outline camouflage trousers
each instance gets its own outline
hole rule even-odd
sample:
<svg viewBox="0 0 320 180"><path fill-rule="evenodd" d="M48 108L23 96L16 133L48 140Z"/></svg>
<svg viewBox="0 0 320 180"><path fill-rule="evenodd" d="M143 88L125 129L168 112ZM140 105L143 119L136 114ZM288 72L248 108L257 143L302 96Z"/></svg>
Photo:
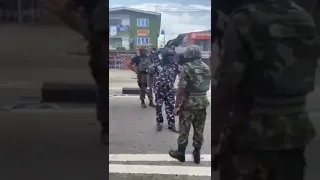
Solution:
<svg viewBox="0 0 320 180"><path fill-rule="evenodd" d="M306 161L304 155L304 151L305 147L300 149L296 149L277 151L253 151L235 154L229 153L224 154L220 161L220 180L303 180L305 175Z"/></svg>
<svg viewBox="0 0 320 180"><path fill-rule="evenodd" d="M159 124L163 123L163 117L162 110L163 102L165 105L165 111L167 120L169 125L174 125L175 123L175 118L173 113L175 101L175 90L173 89L168 88L164 88L162 89L158 89L155 93L156 111L156 120L157 124Z"/></svg>
<svg viewBox="0 0 320 180"><path fill-rule="evenodd" d="M97 90L96 104L97 114L97 119L101 124L103 129L107 129L108 128L108 124L109 114L108 115L109 107L109 95L107 87L98 87Z"/></svg>
<svg viewBox="0 0 320 180"><path fill-rule="evenodd" d="M194 130L193 139L193 146L196 147L201 148L204 140L203 135L207 112L206 114L206 109L193 109L191 110L180 110L179 115L179 128L180 132L177 143L180 145L184 145L187 146L189 137L189 133L192 125Z"/></svg>
<svg viewBox="0 0 320 180"><path fill-rule="evenodd" d="M139 72L137 76L138 80L138 84L140 91L140 100L144 100L146 95L147 95L149 100L153 100L153 96L152 91L147 92L147 80L148 74L143 72Z"/></svg>

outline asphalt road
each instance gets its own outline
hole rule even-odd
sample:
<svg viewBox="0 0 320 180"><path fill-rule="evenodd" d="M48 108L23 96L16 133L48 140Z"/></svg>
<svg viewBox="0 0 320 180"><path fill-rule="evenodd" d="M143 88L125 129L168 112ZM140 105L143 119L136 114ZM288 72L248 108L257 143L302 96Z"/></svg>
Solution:
<svg viewBox="0 0 320 180"><path fill-rule="evenodd" d="M207 161L201 164L198 171L184 169L182 168L195 167L193 162L188 162L184 164L173 161L168 155L168 150L171 148L176 149L177 145L176 144L178 134L168 131L166 121L164 124L164 128L162 132L156 132L155 113L154 108L149 107L145 109L140 108L139 97L129 96L127 97L118 97L110 98L109 104L110 104L110 118L109 129L110 133L109 142L109 154L130 154L130 158L138 158L134 161L127 162L124 164L134 164L135 166L144 165L143 167L149 165L166 166L167 171L163 171L157 167L150 169L146 169L139 174L123 174L126 173L138 173L133 169L129 168L125 171L121 171L120 167L112 169L114 174L109 175L110 179L151 179L188 179L192 180L199 179L199 180L210 179L210 177L204 177L195 177L183 176L187 171L194 176L198 176L200 172L206 172L210 174L210 163L211 159L210 136L211 121L210 119L211 113L208 108L208 116L205 129L205 143L202 152L204 155L204 160ZM148 162L140 162L139 158L135 154L143 154L143 156L150 156L147 158ZM192 132L189 139L189 145L187 151L189 155L192 151ZM152 170L156 171L157 175L148 175ZM110 162L110 167L112 167L114 163L120 163L116 161L114 162ZM126 157L120 157L123 155L119 155L119 159L123 158L123 162ZM160 175L163 173L170 173L167 175Z"/></svg>

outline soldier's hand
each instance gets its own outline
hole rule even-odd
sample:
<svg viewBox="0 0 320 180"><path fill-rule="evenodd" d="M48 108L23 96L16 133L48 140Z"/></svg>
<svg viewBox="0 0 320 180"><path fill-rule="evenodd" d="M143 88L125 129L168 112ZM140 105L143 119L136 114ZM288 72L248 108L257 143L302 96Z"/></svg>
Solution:
<svg viewBox="0 0 320 180"><path fill-rule="evenodd" d="M175 107L173 111L174 115L177 116L179 115L180 108L179 107Z"/></svg>
<svg viewBox="0 0 320 180"><path fill-rule="evenodd" d="M152 93L152 89L149 87L146 88L147 93Z"/></svg>

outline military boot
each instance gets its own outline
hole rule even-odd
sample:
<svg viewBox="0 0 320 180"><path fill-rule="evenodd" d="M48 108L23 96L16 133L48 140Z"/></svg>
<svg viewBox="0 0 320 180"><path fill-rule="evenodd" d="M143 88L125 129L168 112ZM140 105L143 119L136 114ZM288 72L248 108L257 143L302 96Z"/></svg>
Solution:
<svg viewBox="0 0 320 180"><path fill-rule="evenodd" d="M200 149L202 148L196 147L195 147L193 152L194 162L194 163L199 164L200 162L201 157L200 153Z"/></svg>
<svg viewBox="0 0 320 180"><path fill-rule="evenodd" d="M175 125L176 124L169 124L168 127L168 129L176 133L179 133L179 129L178 131Z"/></svg>
<svg viewBox="0 0 320 180"><path fill-rule="evenodd" d="M144 100L141 100L141 106L142 108L146 108L147 107Z"/></svg>
<svg viewBox="0 0 320 180"><path fill-rule="evenodd" d="M162 131L163 124L161 123L157 123L157 131Z"/></svg>
<svg viewBox="0 0 320 180"><path fill-rule="evenodd" d="M152 107L156 107L156 106L153 101L154 100L149 100L149 106Z"/></svg>
<svg viewBox="0 0 320 180"><path fill-rule="evenodd" d="M185 154L186 146L184 145L178 145L178 150L171 150L169 151L169 155L173 158L174 158L181 162L185 162Z"/></svg>

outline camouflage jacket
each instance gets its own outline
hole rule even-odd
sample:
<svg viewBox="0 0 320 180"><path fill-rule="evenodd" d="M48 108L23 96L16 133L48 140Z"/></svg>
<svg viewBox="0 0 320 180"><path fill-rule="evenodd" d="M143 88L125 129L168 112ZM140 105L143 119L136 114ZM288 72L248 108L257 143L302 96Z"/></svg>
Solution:
<svg viewBox="0 0 320 180"><path fill-rule="evenodd" d="M178 84L178 88L184 90L185 92L185 96L182 101L181 108L186 109L203 109L207 108L210 104L205 91L205 95L195 96L191 96L190 94L192 90L191 88L195 86L207 86L209 91L209 89L211 76L210 68L204 63L203 63L201 59L198 59L184 64L181 66L180 79ZM195 71L201 71L205 73L203 73L199 74Z"/></svg>
<svg viewBox="0 0 320 180"><path fill-rule="evenodd" d="M268 150L292 149L305 146L316 136L316 131L311 121L306 112L297 113L288 115L276 115L272 116L256 115L249 114L255 105L253 102L253 93L249 89L255 89L258 84L253 84L247 81L248 77L255 77L257 74L248 73L247 69L270 57L280 57L285 61L291 62L298 58L314 61L317 56L311 42L315 42L316 38L315 33L315 26L311 16L298 6L290 1L267 1L259 4L251 4L236 11L232 15L224 31L224 39L222 43L222 48L219 52L220 63L217 68L214 77L217 84L213 87L212 92L215 96L212 99L213 112L212 113L212 128L213 141L217 140L221 131L230 118L230 114L232 111L231 121L233 117L242 118L239 123L232 127L230 138L232 143L235 147ZM289 45L275 39L265 39L271 34L278 36L276 37L291 35L296 36L290 40L294 43L300 46ZM273 51L265 52L264 44L270 46L276 47ZM309 37L311 41L305 41L305 37ZM309 52L302 52L298 49L303 49ZM280 29L284 31L277 31Z"/></svg>

